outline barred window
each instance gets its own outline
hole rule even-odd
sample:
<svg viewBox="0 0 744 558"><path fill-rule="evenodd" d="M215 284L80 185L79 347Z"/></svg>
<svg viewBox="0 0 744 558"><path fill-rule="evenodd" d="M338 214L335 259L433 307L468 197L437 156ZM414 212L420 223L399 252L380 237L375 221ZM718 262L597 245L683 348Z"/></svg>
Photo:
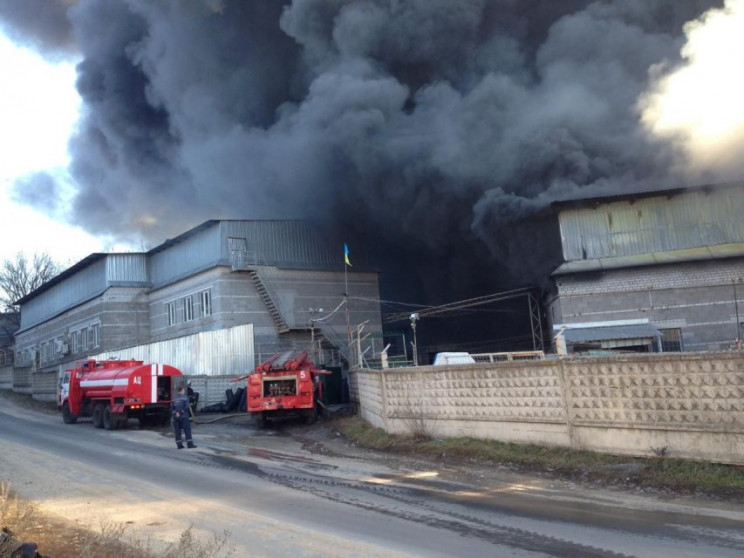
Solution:
<svg viewBox="0 0 744 558"><path fill-rule="evenodd" d="M167 316L167 325L170 326L177 324L176 309L176 302L174 301L166 304Z"/></svg>
<svg viewBox="0 0 744 558"><path fill-rule="evenodd" d="M182 297L182 308L183 322L187 322L194 319L193 304L193 300L192 296Z"/></svg>
<svg viewBox="0 0 744 558"><path fill-rule="evenodd" d="M211 294L211 290L207 290L199 293L200 303L200 313L201 317L206 317L212 315Z"/></svg>
<svg viewBox="0 0 744 558"><path fill-rule="evenodd" d="M673 329L661 329L662 337L661 342L662 348L662 352L682 352L683 350L681 328L675 328Z"/></svg>

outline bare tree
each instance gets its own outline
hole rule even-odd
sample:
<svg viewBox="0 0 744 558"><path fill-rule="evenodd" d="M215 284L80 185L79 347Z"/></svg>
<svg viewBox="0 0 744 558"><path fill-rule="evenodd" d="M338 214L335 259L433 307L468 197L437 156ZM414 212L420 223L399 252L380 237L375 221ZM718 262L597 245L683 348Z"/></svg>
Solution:
<svg viewBox="0 0 744 558"><path fill-rule="evenodd" d="M5 259L0 269L0 306L6 311L19 311L14 303L47 282L61 271L61 266L55 262L47 253L35 254L30 262L22 252L18 252L13 260Z"/></svg>

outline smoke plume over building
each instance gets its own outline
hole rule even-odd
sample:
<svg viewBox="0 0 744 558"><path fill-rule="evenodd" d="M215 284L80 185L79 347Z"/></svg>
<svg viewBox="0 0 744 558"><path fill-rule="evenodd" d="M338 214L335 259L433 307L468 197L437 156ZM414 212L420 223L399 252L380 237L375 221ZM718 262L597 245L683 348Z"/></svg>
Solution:
<svg viewBox="0 0 744 558"><path fill-rule="evenodd" d="M16 40L23 41L51 57L72 56L79 58L77 87L84 101L84 114L71 144L71 173L79 190L70 216L93 231L157 243L209 218L314 218L331 224L355 253L368 254L374 264L384 260L400 288L432 303L497 291L501 287L542 281L557 263L555 231L548 233L546 208L556 198L672 186L731 178L737 169L727 166L728 176L717 176L714 164L691 169L683 164L687 154L680 133L655 133L651 110L662 94L663 78L687 63L685 25L724 5L723 1L617 0L543 2L539 0L299 0L283 2L228 0L78 0L6 0L0 3L0 20ZM727 2L728 11L742 2Z"/></svg>

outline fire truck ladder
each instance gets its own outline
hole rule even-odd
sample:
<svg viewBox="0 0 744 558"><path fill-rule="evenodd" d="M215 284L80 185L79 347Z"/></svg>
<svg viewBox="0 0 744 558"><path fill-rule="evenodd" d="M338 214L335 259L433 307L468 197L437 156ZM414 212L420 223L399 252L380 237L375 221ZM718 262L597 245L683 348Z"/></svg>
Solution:
<svg viewBox="0 0 744 558"><path fill-rule="evenodd" d="M272 297L265 283L257 270L252 270L250 273L253 283L258 293L265 305L269 313L279 332L280 333L286 333L290 331L290 328Z"/></svg>

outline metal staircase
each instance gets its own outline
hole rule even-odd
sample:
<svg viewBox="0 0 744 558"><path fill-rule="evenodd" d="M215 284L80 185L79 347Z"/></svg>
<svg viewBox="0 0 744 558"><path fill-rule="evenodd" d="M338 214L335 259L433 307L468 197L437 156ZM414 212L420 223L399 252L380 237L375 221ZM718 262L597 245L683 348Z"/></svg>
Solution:
<svg viewBox="0 0 744 558"><path fill-rule="evenodd" d="M253 283L259 295L263 301L272 319L280 333L286 333L290 331L289 325L283 316L278 307L272 298L262 278L257 270L254 270L250 272Z"/></svg>
<svg viewBox="0 0 744 558"><path fill-rule="evenodd" d="M341 331L330 324L324 323L319 323L315 326L317 329L316 335L319 335L321 339L325 344L329 345L331 350L336 351L341 359L348 363L352 362L350 351L345 331Z"/></svg>

